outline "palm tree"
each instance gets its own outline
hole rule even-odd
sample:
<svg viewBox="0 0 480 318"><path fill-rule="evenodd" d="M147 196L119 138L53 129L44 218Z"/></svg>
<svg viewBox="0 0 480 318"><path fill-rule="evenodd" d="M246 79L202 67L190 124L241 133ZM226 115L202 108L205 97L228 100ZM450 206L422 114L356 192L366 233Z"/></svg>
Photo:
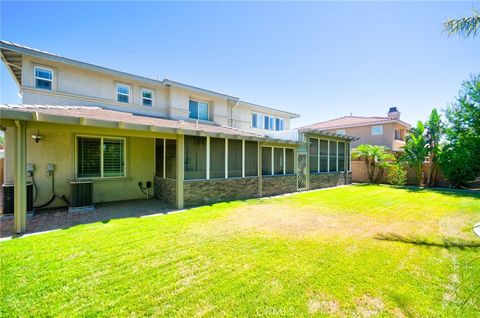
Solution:
<svg viewBox="0 0 480 318"><path fill-rule="evenodd" d="M367 172L370 183L379 183L384 174L385 168L389 166L391 161L392 161L396 158L391 153L387 152L388 148L381 146L377 146L366 144L362 144L357 147L352 153L352 158L359 158L363 159L367 167Z"/></svg>
<svg viewBox="0 0 480 318"><path fill-rule="evenodd" d="M473 16L469 17L466 17L458 19L452 19L448 18L444 23L444 31L449 36L457 34L466 37L470 36L475 36L479 33L480 29L480 12L474 9L473 10Z"/></svg>
<svg viewBox="0 0 480 318"><path fill-rule="evenodd" d="M416 176L417 184L422 187L423 181L423 163L428 155L428 151L427 142L425 136L425 129L424 124L420 121L418 121L417 126L411 129L409 134L407 135L406 142L404 149L405 151L403 155L400 159L401 162L405 162L414 169Z"/></svg>
<svg viewBox="0 0 480 318"><path fill-rule="evenodd" d="M425 132L428 152L430 159L429 173L428 173L426 185L429 186L433 186L435 182L436 177L438 168L438 159L441 153L442 148L441 147L440 142L443 131L443 127L440 116L435 108L433 109L426 123L425 122L426 134Z"/></svg>

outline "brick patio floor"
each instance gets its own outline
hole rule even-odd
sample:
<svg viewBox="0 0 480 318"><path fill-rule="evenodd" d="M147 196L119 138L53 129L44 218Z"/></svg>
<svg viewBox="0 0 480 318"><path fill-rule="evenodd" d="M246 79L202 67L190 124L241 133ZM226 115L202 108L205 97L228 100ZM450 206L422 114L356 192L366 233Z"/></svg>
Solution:
<svg viewBox="0 0 480 318"><path fill-rule="evenodd" d="M136 200L97 204L95 212L83 212L69 213L66 208L56 209L51 209L36 213L32 216L27 218L27 234L66 228L81 224L91 223L113 219L122 218L138 217L148 215L160 213L166 213L173 210L160 201L153 199L148 200ZM10 237L15 235L14 230L14 224L13 217L8 217L2 216L0 219L0 238Z"/></svg>

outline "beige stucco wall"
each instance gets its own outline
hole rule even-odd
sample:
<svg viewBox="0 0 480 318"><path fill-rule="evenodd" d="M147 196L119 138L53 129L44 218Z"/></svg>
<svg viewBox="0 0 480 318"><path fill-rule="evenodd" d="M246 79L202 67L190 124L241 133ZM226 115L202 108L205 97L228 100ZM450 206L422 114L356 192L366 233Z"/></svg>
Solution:
<svg viewBox="0 0 480 318"><path fill-rule="evenodd" d="M23 86L22 93L22 102L26 104L40 104L83 105L109 106L112 108L125 109L131 111L150 113L156 113L166 117L167 113L167 92L168 88L159 85L155 87L139 81L128 80L93 71L64 64L23 56L23 63L22 82ZM34 88L34 66L46 67L54 70L53 87L53 91L38 90ZM120 103L116 101L116 84L128 84L131 88L131 98L130 103ZM154 103L152 107L146 107L141 105L141 92L142 87L154 91Z"/></svg>
<svg viewBox="0 0 480 318"><path fill-rule="evenodd" d="M266 130L254 128L252 128L252 113L255 112L264 114L269 115L275 117L284 118L284 127L287 131L290 127L290 118L285 116L286 115L279 111L270 110L266 111L266 110L254 107L244 103L240 102L232 111L233 116L231 115L233 119L233 126L241 129L253 131L260 133L265 133Z"/></svg>
<svg viewBox="0 0 480 318"><path fill-rule="evenodd" d="M279 111L261 108L242 102L235 106L236 102L223 97L211 95L200 91L173 86L166 87L160 84L154 85L148 82L136 81L129 78L115 77L111 75L65 64L27 56L23 56L22 89L22 103L28 104L73 105L97 106L151 115L156 115L176 119L188 120L189 114L189 100L192 99L209 102L209 120L222 125L231 125L233 120L233 126L241 129L263 131L251 128L251 115L253 110L273 116L285 118L285 129L290 128L290 121L287 115ZM34 66L45 67L54 70L53 91L48 91L34 88ZM130 86L131 90L130 103L121 103L116 101L116 84L125 84ZM154 101L152 107L141 106L141 88L151 89L154 93Z"/></svg>
<svg viewBox="0 0 480 318"><path fill-rule="evenodd" d="M127 133L120 130L75 126L27 122L27 163L35 163L35 179L38 189L38 198L35 205L42 204L49 200L52 195L51 186L51 177L46 177L47 163L55 163L55 190L58 195L64 194L70 199L69 181L75 178L75 135L116 136L126 137L126 164L127 176L122 178L96 179L94 183L94 202L107 202L121 200L138 199L146 197L138 188L138 182L153 181L155 165L154 150L154 140L151 136L141 137L138 133L131 136ZM6 181L13 182L13 175L14 151L15 145L13 141L14 131L12 127L8 127L6 134ZM38 144L29 136L36 134L37 128L43 138ZM63 201L57 200L52 206L64 206ZM153 194L153 187L149 193Z"/></svg>
<svg viewBox="0 0 480 318"><path fill-rule="evenodd" d="M405 144L401 141L395 141L395 128L405 130L406 127L396 123L388 123L384 124L381 124L369 126L362 126L346 128L342 128L345 132L346 135L360 138L352 143L352 149L362 144L382 145L387 147L391 149L397 150ZM383 134L372 136L372 126L383 126ZM335 133L340 129L334 129L327 131Z"/></svg>

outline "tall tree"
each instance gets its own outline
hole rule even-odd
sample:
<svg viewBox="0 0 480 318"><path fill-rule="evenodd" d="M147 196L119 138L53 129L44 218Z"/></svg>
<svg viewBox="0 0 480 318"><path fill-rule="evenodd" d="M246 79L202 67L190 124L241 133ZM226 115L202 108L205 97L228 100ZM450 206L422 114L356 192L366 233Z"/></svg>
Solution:
<svg viewBox="0 0 480 318"><path fill-rule="evenodd" d="M442 149L440 143L442 137L443 131L442 123L441 118L436 109L433 109L428 119L425 123L425 135L427 144L428 154L430 161L429 171L426 184L428 186L434 186L438 169L438 160Z"/></svg>
<svg viewBox="0 0 480 318"><path fill-rule="evenodd" d="M469 181L473 180L480 175L480 74L471 75L471 80L462 82L462 88L455 102L447 108L445 112L447 121L445 131L446 141L446 145L440 157L440 168L453 187L458 187L464 185Z"/></svg>
<svg viewBox="0 0 480 318"><path fill-rule="evenodd" d="M426 159L428 155L428 150L427 141L425 137L425 126L421 121L417 121L417 127L411 128L410 132L407 136L403 155L400 159L401 162L405 162L414 169L416 175L416 179L418 186L422 186L424 181L423 172L423 164Z"/></svg>
<svg viewBox="0 0 480 318"><path fill-rule="evenodd" d="M357 158L363 159L366 165L367 169L368 178L370 183L379 183L383 176L385 170L389 165L395 158L393 154L389 153L387 148L383 146L372 145L366 144L362 144L357 147L352 153L352 158L356 159Z"/></svg>
<svg viewBox="0 0 480 318"><path fill-rule="evenodd" d="M480 33L480 12L474 9L473 10L473 16L456 19L447 18L447 19L444 23L444 30L449 36L454 35L460 35L466 37L473 36L473 37Z"/></svg>

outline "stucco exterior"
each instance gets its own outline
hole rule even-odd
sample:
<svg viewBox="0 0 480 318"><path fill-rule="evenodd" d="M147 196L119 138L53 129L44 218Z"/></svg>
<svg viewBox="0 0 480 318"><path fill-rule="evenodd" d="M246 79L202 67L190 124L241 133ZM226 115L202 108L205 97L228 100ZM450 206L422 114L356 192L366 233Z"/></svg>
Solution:
<svg viewBox="0 0 480 318"><path fill-rule="evenodd" d="M31 138L27 138L27 163L35 164L34 177L37 185L38 193L37 205L48 201L52 195L51 176L46 176L47 163L55 163L55 190L58 195L65 194L69 199L70 195L69 181L75 179L75 136L79 135L86 136L113 136L126 138L126 177L110 178L94 178L94 203L145 198L144 194L138 189L138 182L154 181L155 168L154 147L154 138L145 134L141 134L115 129L102 129L90 127L74 126L27 122L27 137L36 134L38 128L43 138L38 144ZM5 182L14 182L14 167L15 158L14 153L15 147L13 127L7 127L6 136L6 150L7 148ZM60 200L56 200L50 207L66 205ZM163 135L171 139L177 137L170 135ZM153 187L149 192L153 196ZM161 137L158 133L155 137Z"/></svg>
<svg viewBox="0 0 480 318"><path fill-rule="evenodd" d="M209 103L209 121L214 123L262 133L263 129L252 128L252 112L257 112L284 119L284 129L289 129L291 119L299 115L242 101L237 98L198 89L190 89L188 85L182 85L166 84L161 81L134 79L120 75L116 76L93 70L33 56L22 55L22 71L20 92L22 96L22 103L27 104L100 106L106 108L174 119L189 120L189 100L197 100ZM35 88L35 80L34 73L35 67L47 68L53 71L52 91ZM129 103L117 102L116 97L116 84L122 84L130 87L130 98ZM153 102L151 107L142 105L141 90L146 89L153 91Z"/></svg>
<svg viewBox="0 0 480 318"><path fill-rule="evenodd" d="M269 131L252 127L252 112L279 119L279 126L287 130L297 114L246 102L235 97L167 80L158 81L64 58L40 51L0 41L0 51L7 66L16 68L11 73L19 85L23 105L0 105L0 117L6 130L5 182L15 182L15 232L25 232L26 220L26 181L34 180L25 174L28 163L35 164L34 176L37 196L36 206L46 202L55 194L70 199L70 181L79 178L77 164L92 168L93 174L83 174L93 181L93 203L146 198L138 184L153 183L148 193L178 208L191 205L299 191L309 189L308 154L308 138L300 131L275 131L283 134L274 135ZM119 159L110 159L116 164L113 176L106 174L103 168L110 162L104 160L105 145L102 138L121 137L118 148L109 148ZM189 119L189 103L192 99L208 103L208 121ZM53 70L52 84L45 89L35 88L35 66ZM213 180L210 176L212 154L224 159L225 177ZM87 141L94 145L83 151L84 159L78 160L78 136L100 137L101 142ZM130 89L128 103L117 102L116 84L128 85ZM141 89L153 90L152 106L142 106ZM329 140L342 140L347 146L352 137L311 132ZM329 174L329 184L336 185L350 182L344 177L342 183L330 181L346 174L334 169ZM215 153L211 148L211 138L223 139L225 147ZM161 139L176 141L174 147L168 148L165 140L163 150L158 145ZM53 175L47 173L47 164L54 164L54 192L52 188ZM58 199L47 207L66 206L65 202ZM316 177L313 187L323 187L323 181ZM229 175L229 159L236 174ZM262 151L270 147L270 154L263 158ZM251 171L255 165L256 172L247 173L247 161ZM41 140L34 140L33 135L41 135ZM166 174L167 157L170 175ZM290 132L297 137L288 137ZM196 179L190 178L193 172Z"/></svg>
<svg viewBox="0 0 480 318"><path fill-rule="evenodd" d="M345 130L345 135L354 136L358 138L358 140L353 141L351 145L353 149L354 148L362 144L366 144L379 145L387 147L392 150L397 151L401 151L401 149L405 144L404 140L395 140L395 129L398 129L402 131L402 136L405 136L407 128L406 126L395 123L380 123L378 124L352 127L348 127L326 130L330 132L335 133L339 130ZM372 126L383 126L383 133L380 135L372 135Z"/></svg>

